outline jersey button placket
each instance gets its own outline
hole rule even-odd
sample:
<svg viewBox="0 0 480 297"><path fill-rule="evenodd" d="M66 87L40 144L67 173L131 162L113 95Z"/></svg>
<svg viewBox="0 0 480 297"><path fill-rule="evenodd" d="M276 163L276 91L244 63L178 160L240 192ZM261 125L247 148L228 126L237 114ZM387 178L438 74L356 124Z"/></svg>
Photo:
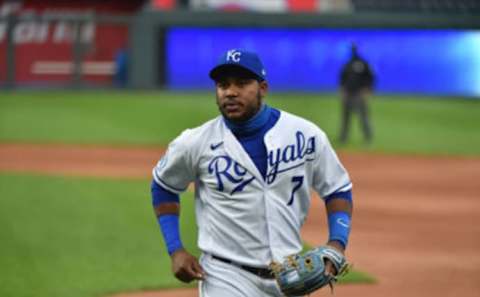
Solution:
<svg viewBox="0 0 480 297"><path fill-rule="evenodd" d="M263 194L265 214L265 220L269 251L270 251L270 257L272 261L274 258L274 253L272 249L272 232L270 227L271 219L269 213L269 204L271 199L269 199L269 192L270 186L266 180L267 179L265 179L262 184L263 188ZM273 146L272 140L273 138L271 134L267 134L266 136L265 143L267 151L267 155L268 157L268 152L270 152ZM270 169L269 163L267 160L267 172L266 174L267 176Z"/></svg>

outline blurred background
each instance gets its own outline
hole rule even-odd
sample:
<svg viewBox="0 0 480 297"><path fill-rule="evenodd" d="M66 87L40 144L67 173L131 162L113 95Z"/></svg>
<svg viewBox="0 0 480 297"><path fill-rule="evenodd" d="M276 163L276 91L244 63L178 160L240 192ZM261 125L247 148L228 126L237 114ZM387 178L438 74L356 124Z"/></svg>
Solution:
<svg viewBox="0 0 480 297"><path fill-rule="evenodd" d="M45 88L58 87L126 87L138 89L199 90L208 89L211 85L206 74L221 52L231 48L244 48L257 51L264 60L272 89L277 91L330 92L337 90L339 71L349 56L349 45L356 42L360 53L370 64L377 77L376 90L381 93L424 94L458 96L480 98L480 22L479 18L480 2L475 0L450 1L446 0L391 1L359 0L278 0L248 1L213 0L49 1L26 1L0 1L0 86L4 88L39 87Z"/></svg>

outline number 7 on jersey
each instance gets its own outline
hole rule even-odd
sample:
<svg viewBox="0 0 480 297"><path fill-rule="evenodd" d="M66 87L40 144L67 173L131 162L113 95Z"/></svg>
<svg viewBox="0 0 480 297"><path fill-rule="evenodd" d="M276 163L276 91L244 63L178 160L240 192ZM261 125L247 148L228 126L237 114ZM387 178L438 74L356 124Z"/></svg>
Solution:
<svg viewBox="0 0 480 297"><path fill-rule="evenodd" d="M293 176L291 180L293 184L293 186L290 198L288 203L286 204L289 206L293 203L294 197L295 192L302 186L304 178L303 176Z"/></svg>

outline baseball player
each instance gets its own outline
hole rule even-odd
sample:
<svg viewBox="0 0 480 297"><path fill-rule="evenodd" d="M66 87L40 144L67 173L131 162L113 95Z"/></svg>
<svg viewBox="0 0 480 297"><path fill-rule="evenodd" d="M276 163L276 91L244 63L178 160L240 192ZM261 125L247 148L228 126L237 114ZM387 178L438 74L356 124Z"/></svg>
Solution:
<svg viewBox="0 0 480 297"><path fill-rule="evenodd" d="M325 202L328 215L329 237L327 245L342 253L347 246L352 212L352 184L348 175L331 146L324 132L314 124L302 118L266 105L264 101L268 88L264 67L257 54L244 50L232 49L223 54L218 64L210 71L209 76L215 83L217 104L221 115L196 128L186 130L169 144L168 149L153 170L152 193L154 209L170 256L173 274L184 283L199 279L199 295L205 297L244 296L283 296L268 266L274 261L282 261L286 256L300 252L302 248L300 229L309 211L312 187ZM191 181L195 183L195 207L198 230L198 245L202 253L199 260L184 249L179 233L179 194L186 190ZM334 266L327 262L326 269L330 273L336 274Z"/></svg>

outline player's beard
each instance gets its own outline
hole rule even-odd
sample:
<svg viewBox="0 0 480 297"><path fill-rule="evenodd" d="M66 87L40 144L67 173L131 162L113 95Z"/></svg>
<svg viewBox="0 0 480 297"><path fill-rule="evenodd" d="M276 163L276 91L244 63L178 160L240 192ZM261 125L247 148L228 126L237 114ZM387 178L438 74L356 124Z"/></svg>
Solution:
<svg viewBox="0 0 480 297"><path fill-rule="evenodd" d="M219 101L218 94L216 95L217 97L217 104L220 112L223 116L225 118L233 122L238 123L244 122L248 120L254 116L258 113L262 105L262 96L260 90L258 90L256 95L257 99L256 101L251 103L245 104L241 103L242 107L244 107L244 111L242 115L240 117L236 118L229 117L227 112L225 111L225 107L221 105L224 105L222 104L218 104Z"/></svg>

